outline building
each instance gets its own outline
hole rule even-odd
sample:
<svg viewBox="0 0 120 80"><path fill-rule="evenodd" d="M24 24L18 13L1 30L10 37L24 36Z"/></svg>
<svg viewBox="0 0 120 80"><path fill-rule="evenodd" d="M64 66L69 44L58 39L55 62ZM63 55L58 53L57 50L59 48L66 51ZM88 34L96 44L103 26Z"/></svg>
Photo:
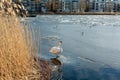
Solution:
<svg viewBox="0 0 120 80"><path fill-rule="evenodd" d="M115 12L120 11L119 9L120 9L119 3L118 0L89 0L89 11L94 12Z"/></svg>
<svg viewBox="0 0 120 80"><path fill-rule="evenodd" d="M50 0L48 0L47 3L46 8L47 6L47 10L48 12L52 10L52 4Z"/></svg>
<svg viewBox="0 0 120 80"><path fill-rule="evenodd" d="M95 4L94 6L95 1L93 0L89 0L88 5L88 11L90 12L94 12L94 8Z"/></svg>
<svg viewBox="0 0 120 80"><path fill-rule="evenodd" d="M62 0L62 12L68 13L75 12L79 12L79 0Z"/></svg>
<svg viewBox="0 0 120 80"><path fill-rule="evenodd" d="M42 13L46 13L48 8L48 6L46 6L47 3L43 1L41 1L40 4L40 12Z"/></svg>
<svg viewBox="0 0 120 80"><path fill-rule="evenodd" d="M61 4L60 0L52 0L52 11L57 12L61 11L60 10Z"/></svg>
<svg viewBox="0 0 120 80"><path fill-rule="evenodd" d="M62 0L62 12L70 13L72 8L71 1L69 0Z"/></svg>
<svg viewBox="0 0 120 80"><path fill-rule="evenodd" d="M73 12L77 13L78 12L120 12L120 1L118 0L12 0L16 3L22 2L26 10L27 10L32 13L39 13L54 12L59 12L72 13L70 12L74 13Z"/></svg>
<svg viewBox="0 0 120 80"><path fill-rule="evenodd" d="M105 12L106 4L106 0L95 0L94 3L94 11L97 12Z"/></svg>
<svg viewBox="0 0 120 80"><path fill-rule="evenodd" d="M32 0L30 2L30 12L36 12L37 10L36 11L37 6L37 2L36 1L32 1Z"/></svg>
<svg viewBox="0 0 120 80"><path fill-rule="evenodd" d="M69 1L65 1L65 8L64 12L71 12L71 6L72 8L71 3L70 1Z"/></svg>
<svg viewBox="0 0 120 80"><path fill-rule="evenodd" d="M111 0L107 0L106 3L106 8L105 12L113 12L114 4L115 3Z"/></svg>
<svg viewBox="0 0 120 80"><path fill-rule="evenodd" d="M120 12L120 1L118 0L113 0L113 12Z"/></svg>
<svg viewBox="0 0 120 80"><path fill-rule="evenodd" d="M79 2L77 0L73 0L72 3L71 9L72 7L71 11L74 12L79 12Z"/></svg>
<svg viewBox="0 0 120 80"><path fill-rule="evenodd" d="M29 0L30 2L29 1L30 7L30 11L28 12L37 13L41 13L41 12L45 13L47 10L46 1L42 0Z"/></svg>
<svg viewBox="0 0 120 80"><path fill-rule="evenodd" d="M63 13L65 10L65 1L62 0L61 3L61 9Z"/></svg>
<svg viewBox="0 0 120 80"><path fill-rule="evenodd" d="M88 0L80 0L79 8L80 12L84 12L88 11L88 9L89 5Z"/></svg>

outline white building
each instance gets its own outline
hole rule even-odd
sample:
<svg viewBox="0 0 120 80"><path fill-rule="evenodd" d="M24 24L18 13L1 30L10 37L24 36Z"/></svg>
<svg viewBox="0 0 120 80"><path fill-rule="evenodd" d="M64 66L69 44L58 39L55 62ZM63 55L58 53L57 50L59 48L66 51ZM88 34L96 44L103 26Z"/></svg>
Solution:
<svg viewBox="0 0 120 80"><path fill-rule="evenodd" d="M120 1L118 0L89 0L89 10L95 12L116 12L120 11Z"/></svg>
<svg viewBox="0 0 120 80"><path fill-rule="evenodd" d="M71 1L69 0L62 0L62 12L71 12Z"/></svg>
<svg viewBox="0 0 120 80"><path fill-rule="evenodd" d="M78 11L79 7L79 1L77 0L62 0L62 12L78 12L79 10Z"/></svg>
<svg viewBox="0 0 120 80"><path fill-rule="evenodd" d="M113 11L116 12L120 12L120 0L113 0Z"/></svg>
<svg viewBox="0 0 120 80"><path fill-rule="evenodd" d="M94 0L94 4L93 2L94 6L94 11L97 12L105 12L106 4L106 0Z"/></svg>

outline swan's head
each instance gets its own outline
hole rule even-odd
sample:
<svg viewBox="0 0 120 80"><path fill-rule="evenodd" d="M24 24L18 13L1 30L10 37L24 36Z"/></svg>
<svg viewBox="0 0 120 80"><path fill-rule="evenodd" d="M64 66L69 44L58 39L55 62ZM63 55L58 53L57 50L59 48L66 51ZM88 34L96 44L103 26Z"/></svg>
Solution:
<svg viewBox="0 0 120 80"><path fill-rule="evenodd" d="M62 43L62 41L59 41L58 43L59 47Z"/></svg>

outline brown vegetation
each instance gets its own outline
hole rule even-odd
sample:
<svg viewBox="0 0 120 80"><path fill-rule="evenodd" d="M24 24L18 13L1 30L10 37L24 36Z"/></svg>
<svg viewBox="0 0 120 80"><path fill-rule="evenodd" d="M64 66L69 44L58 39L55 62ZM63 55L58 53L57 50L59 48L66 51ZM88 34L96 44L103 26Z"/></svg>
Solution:
<svg viewBox="0 0 120 80"><path fill-rule="evenodd" d="M30 78L34 75L38 74L37 71L38 70L34 68L34 59L33 61L31 54L29 53L33 53L29 50L30 48L26 43L26 39L23 28L21 26L17 20L17 19L12 17L8 17L4 16L5 17L0 16L0 80L30 80ZM39 79L40 73L39 76L37 76ZM38 68L40 68L39 66Z"/></svg>
<svg viewBox="0 0 120 80"><path fill-rule="evenodd" d="M21 12L17 10L19 10L23 9L22 5L18 4L14 4L13 5L12 0L0 0L0 80L49 80L50 78L50 69L47 62L44 60L42 61L38 60L38 50L39 46L35 44L35 41L33 41L33 36L34 30L29 28L29 26L23 26L20 22L16 16L22 14L24 15L25 14ZM17 11L19 12L17 14L16 10Z"/></svg>
<svg viewBox="0 0 120 80"><path fill-rule="evenodd" d="M39 61L38 58L37 54L38 52L37 46L33 43L32 34L34 31L31 30L27 27L23 27L20 23L16 17L6 16L0 16L0 80L49 80L50 78L50 69L47 62L43 60L44 61Z"/></svg>
<svg viewBox="0 0 120 80"><path fill-rule="evenodd" d="M21 4L21 0L17 0L19 1L16 3L12 2L12 0L0 0L0 14L4 12L4 16L5 15L7 14L8 15L12 15L16 16L14 15L21 16L26 16L27 14L27 12L24 7L22 3Z"/></svg>

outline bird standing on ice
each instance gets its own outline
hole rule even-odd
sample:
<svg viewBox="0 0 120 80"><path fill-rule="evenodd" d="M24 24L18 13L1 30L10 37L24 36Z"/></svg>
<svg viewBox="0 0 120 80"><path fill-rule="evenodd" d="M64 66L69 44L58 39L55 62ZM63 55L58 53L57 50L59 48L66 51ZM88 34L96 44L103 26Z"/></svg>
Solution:
<svg viewBox="0 0 120 80"><path fill-rule="evenodd" d="M52 47L49 52L56 55L56 57L60 57L57 55L63 52L62 46L61 48L62 41L59 41L57 46Z"/></svg>

